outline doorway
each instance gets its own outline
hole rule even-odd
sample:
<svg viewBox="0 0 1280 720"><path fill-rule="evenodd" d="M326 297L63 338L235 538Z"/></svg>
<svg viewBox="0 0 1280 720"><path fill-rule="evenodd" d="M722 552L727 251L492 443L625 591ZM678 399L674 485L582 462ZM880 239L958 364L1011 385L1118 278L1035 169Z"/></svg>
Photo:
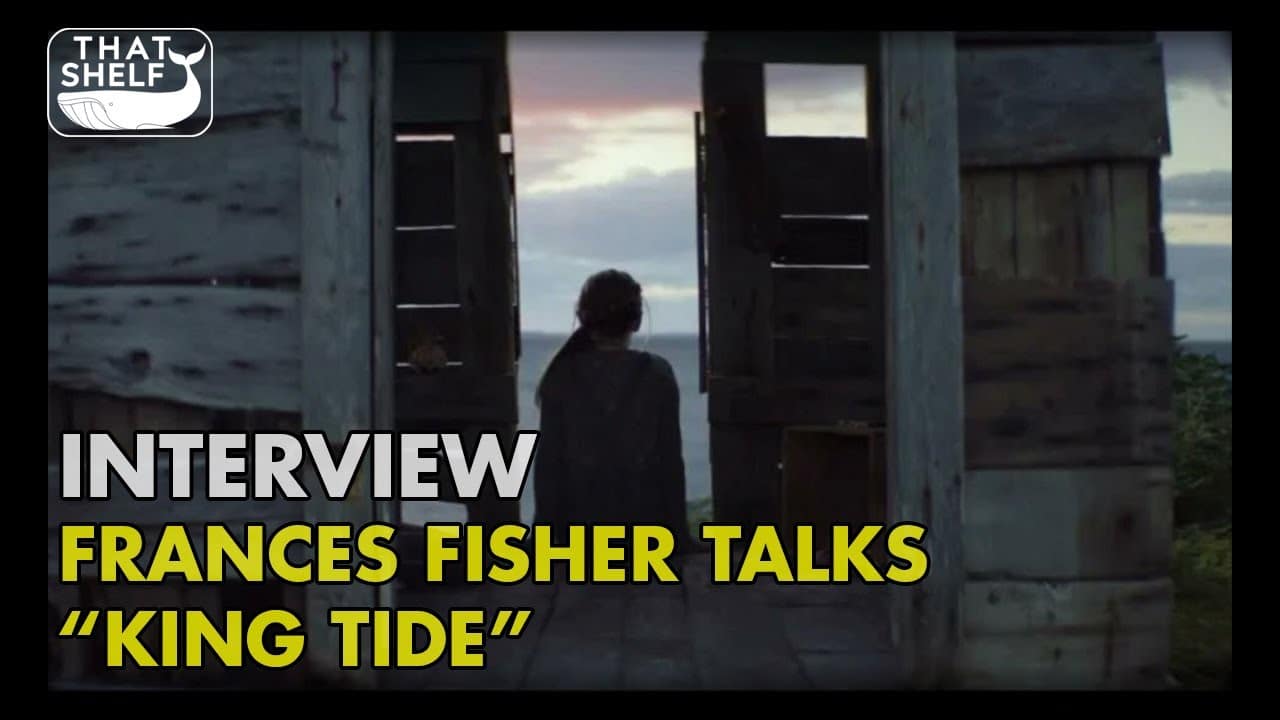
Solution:
<svg viewBox="0 0 1280 720"><path fill-rule="evenodd" d="M706 118L698 143L705 151L701 183L705 210L702 239L706 255L695 271L706 330L696 348L705 358L707 416L715 519L748 524L778 523L784 504L783 432L789 428L884 425L885 519L889 522L927 518L945 528L938 542L958 544L959 512L954 493L963 463L951 450L960 446L958 343L938 342L959 331L959 309L951 303L957 269L915 236L955 227L954 151L954 80L950 36L906 33L883 43L875 33L815 33L820 39L717 32L707 38L699 93L692 106ZM460 89L457 105L480 113L411 128L418 134L453 136L455 208L474 202L486 219L464 231L460 215L453 232L476 238L457 245L460 370L426 375L447 380L397 379L397 405L434 415L411 420L423 429L449 422L514 428L519 419L516 376L521 320L529 314L518 302L514 161L504 169L498 127L512 133L510 109L503 114L507 38L477 57L458 47L459 39L414 38L411 47L433 47L431 58L408 58L407 65L484 65L479 86L460 68L452 81L430 87ZM769 137L765 95L766 64L858 64L866 69L866 137ZM895 594L889 623L907 666L937 665L954 627L956 564L944 549L931 569L944 580L917 595ZM425 92L421 76L397 73L396 95ZM467 516L512 517L510 506L472 504ZM712 591L707 616L744 610ZM891 103L904 127L882 133L880 108ZM943 364L941 371L908 356L908 352ZM445 106L437 92L428 112ZM812 206L816 198L832 199L831 206ZM919 279L902 271L920 267Z"/></svg>

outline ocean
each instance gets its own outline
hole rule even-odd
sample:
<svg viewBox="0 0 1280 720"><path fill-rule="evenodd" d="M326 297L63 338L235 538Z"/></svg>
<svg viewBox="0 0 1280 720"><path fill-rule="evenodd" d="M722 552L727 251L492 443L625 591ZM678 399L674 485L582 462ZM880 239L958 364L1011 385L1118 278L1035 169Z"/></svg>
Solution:
<svg viewBox="0 0 1280 720"><path fill-rule="evenodd" d="M1226 363L1231 363L1230 316L1230 248L1178 248L1170 251L1170 275L1174 278L1179 309L1188 318L1212 316L1215 321L1208 336L1225 339L1190 339L1185 345L1194 352L1213 354ZM699 393L697 337L692 335L642 335L633 338L633 347L660 355L669 361L676 373L681 399L681 425L686 473L686 493L690 502L705 499L711 496L707 397ZM564 341L565 335L526 333L522 337L522 352L518 367L518 397L521 429L537 430L538 414L534 399L535 387L551 356ZM466 521L462 506L433 502L405 503L404 516L407 522L446 521ZM532 521L533 495L530 484L522 498L522 517L525 522ZM1180 319L1176 333L1202 337L1194 323Z"/></svg>
<svg viewBox="0 0 1280 720"><path fill-rule="evenodd" d="M681 425L686 473L686 494L690 501L705 499L711 496L709 445L709 427L707 419L707 398L698 390L698 357L696 336L682 335L636 336L633 348L649 351L666 358L675 370L681 398ZM564 336L530 333L522 336L522 352L518 372L520 429L538 429L538 414L534 399L534 391L539 378L553 354L564 341ZM462 506L436 502L405 502L404 521L412 523L466 521ZM1225 363L1231 363L1231 341L1203 341L1186 343L1193 352L1214 354ZM523 522L531 522L533 515L533 493L530 484L523 495L521 505ZM536 483L536 477L531 477L531 483Z"/></svg>

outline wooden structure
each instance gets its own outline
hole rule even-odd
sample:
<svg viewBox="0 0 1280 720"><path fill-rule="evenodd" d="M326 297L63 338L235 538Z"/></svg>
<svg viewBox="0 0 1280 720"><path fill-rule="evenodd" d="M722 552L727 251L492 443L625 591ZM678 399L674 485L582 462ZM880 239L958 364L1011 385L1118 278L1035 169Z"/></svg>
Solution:
<svg viewBox="0 0 1280 720"><path fill-rule="evenodd" d="M56 584L57 525L68 520L128 520L154 535L164 522L222 522L395 519L395 508L379 508L357 491L345 502L64 502L58 497L61 432L107 431L128 448L135 430L289 432L320 429L336 439L355 429L513 428L515 329L513 163L499 143L511 133L503 34L374 36L366 33L217 33L217 118L203 137L172 142L49 138L49 502L51 605L291 607L308 623L308 672L341 683L373 684L372 673L342 672L327 614L330 607L387 605L393 598L367 587L266 585L117 587ZM450 362L438 371L417 373L406 366L414 341L440 337ZM482 500L471 510L476 520L516 519L514 504ZM77 679L90 671L82 658L66 657L61 675ZM436 142L400 142L404 135L431 135ZM129 680L128 668L111 679Z"/></svg>
<svg viewBox="0 0 1280 720"><path fill-rule="evenodd" d="M553 686L580 671L583 685L680 687L913 685L1123 687L1159 683L1167 662L1169 625L1171 286L1164 276L1157 164L1169 148L1161 52L1150 33L714 33L707 37L699 143L699 197L714 504L717 521L772 524L783 520L782 447L789 428L835 429L850 421L884 424L885 520L924 523L932 567L925 583L865 597L853 588L726 588L691 579L688 595L628 587L612 600L582 588L532 598L539 636L486 675L449 676L442 684ZM519 353L511 121L502 33L218 33L214 126L201 138L169 142L49 138L49 413L51 605L292 606L305 615L310 635L306 669L340 683L374 684L373 674L340 671L328 607L395 603L523 605L497 590L399 588L403 598L357 586L71 587L54 583L57 523L88 516L90 506L57 499L60 433L109 430L128 446L134 430L323 430L338 438L353 429L510 431L516 422L515 365ZM768 138L764 127L765 63L853 64L867 71L867 138ZM93 503L93 520L127 520L155 531L163 522L288 522L300 519L395 520L398 510L354 497L347 503ZM516 520L517 504L484 497L467 508L476 522ZM380 680L417 687L426 676L409 674ZM64 675L86 672L69 659Z"/></svg>
<svg viewBox="0 0 1280 720"><path fill-rule="evenodd" d="M964 583L961 598L962 634L957 663L958 678L972 685L1149 686L1162 684L1168 660L1172 603L1170 569L1172 538L1172 283L1166 279L1160 216L1160 158L1170 150L1162 56L1152 33L1097 34L1045 37L961 35L957 49L961 182L965 384Z"/></svg>
<svg viewBox="0 0 1280 720"><path fill-rule="evenodd" d="M905 666L921 684L1119 686L1160 683L1167 658L1169 634L1171 285L1163 276L1158 163L1169 147L1161 53L1152 33L769 34L710 33L703 68L705 170L698 177L705 208L706 351L716 520L776 523L785 505L779 446L791 427L860 421L888 423L888 521L922 521L929 529L932 566L928 583L903 591L892 606L895 637ZM778 138L765 134L765 63L860 65L867 71L868 138ZM856 482L853 469L827 483Z"/></svg>

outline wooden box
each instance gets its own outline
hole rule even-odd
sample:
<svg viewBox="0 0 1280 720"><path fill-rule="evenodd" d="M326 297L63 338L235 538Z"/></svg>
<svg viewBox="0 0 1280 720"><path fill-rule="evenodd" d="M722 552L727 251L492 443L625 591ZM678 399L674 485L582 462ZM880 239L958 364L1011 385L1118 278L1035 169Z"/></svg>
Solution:
<svg viewBox="0 0 1280 720"><path fill-rule="evenodd" d="M855 528L867 524L884 524L886 516L885 440L884 427L859 424L826 426L798 426L784 428L782 450L782 517L786 535L794 538L794 528L799 525L812 525L814 529L814 550L823 557L830 550L831 526L842 524ZM883 532L867 554L879 567L883 559L884 536Z"/></svg>

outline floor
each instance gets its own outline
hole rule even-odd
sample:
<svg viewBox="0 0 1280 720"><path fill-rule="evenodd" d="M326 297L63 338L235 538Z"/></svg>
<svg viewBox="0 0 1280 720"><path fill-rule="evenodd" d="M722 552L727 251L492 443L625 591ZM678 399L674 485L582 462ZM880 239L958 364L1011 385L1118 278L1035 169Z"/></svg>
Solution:
<svg viewBox="0 0 1280 720"><path fill-rule="evenodd" d="M487 639L485 668L453 670L441 664L430 668L390 670L380 680L384 687L400 689L450 688L463 689L875 689L901 686L890 642L886 588L860 585L784 586L767 581L748 586L712 585L709 581L710 555L695 555L682 563L681 585L613 586L593 585L433 587L397 588L398 607L422 607L441 612L456 607L530 607L534 612L520 638Z"/></svg>

